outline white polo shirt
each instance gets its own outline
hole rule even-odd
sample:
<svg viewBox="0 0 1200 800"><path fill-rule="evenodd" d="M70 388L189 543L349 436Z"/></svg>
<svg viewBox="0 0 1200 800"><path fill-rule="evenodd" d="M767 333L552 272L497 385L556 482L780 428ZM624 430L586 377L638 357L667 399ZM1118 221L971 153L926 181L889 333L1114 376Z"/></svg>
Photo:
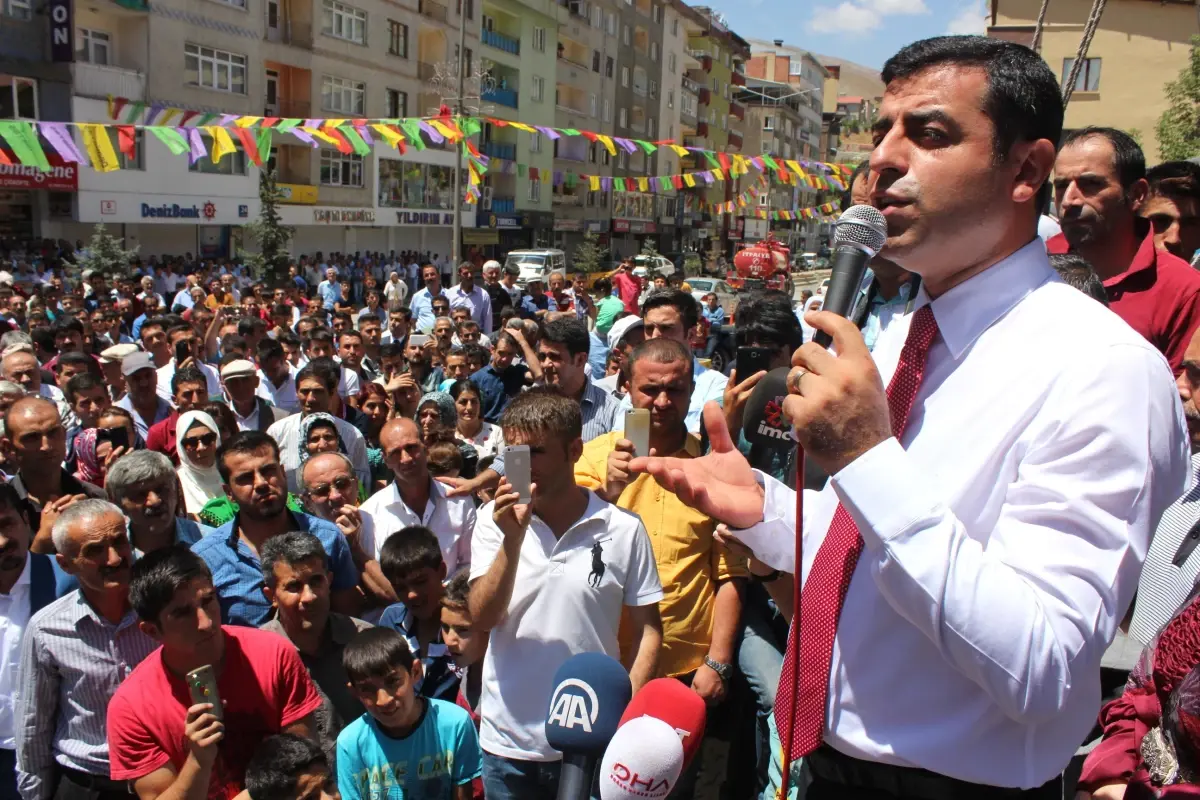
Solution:
<svg viewBox="0 0 1200 800"><path fill-rule="evenodd" d="M174 358L164 366L157 369L157 395L168 402L173 403L174 397L172 386L172 380L176 372L176 366ZM223 391L218 374L214 368L208 364L202 362L194 361L193 366L205 376L206 382L206 392L209 397L220 397Z"/></svg>
<svg viewBox="0 0 1200 800"><path fill-rule="evenodd" d="M377 560L384 542L393 534L406 527L423 526L429 529L437 536L449 577L471 564L472 535L476 525L476 512L471 498L446 498L446 486L431 479L430 496L421 515L417 515L402 499L395 481L372 495L359 509L372 520L368 530L366 523L360 537L360 542L365 552L372 553Z"/></svg>
<svg viewBox="0 0 1200 800"><path fill-rule="evenodd" d="M506 614L491 634L483 672L480 743L486 752L506 758L544 762L559 760L562 756L545 741L544 723L556 671L568 657L585 652L600 652L619 660L618 632L623 607L654 605L664 596L649 538L640 518L589 493L589 503L582 517L559 539L535 514L522 542L513 593ZM503 534L492 519L493 502L480 509L472 541L470 580L486 575L502 544ZM604 571L595 587L593 547L599 544Z"/></svg>
<svg viewBox="0 0 1200 800"><path fill-rule="evenodd" d="M256 394L272 403L276 407L281 408L290 413L296 413L300 411L300 406L295 379L298 371L294 366L289 365L289 373L287 378L281 386L276 387L261 369L258 370L259 384Z"/></svg>

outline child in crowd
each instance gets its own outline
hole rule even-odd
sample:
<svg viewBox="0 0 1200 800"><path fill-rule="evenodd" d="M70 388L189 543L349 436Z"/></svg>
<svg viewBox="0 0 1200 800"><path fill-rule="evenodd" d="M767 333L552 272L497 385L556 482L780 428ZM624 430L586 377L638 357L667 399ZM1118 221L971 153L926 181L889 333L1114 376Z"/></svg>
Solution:
<svg viewBox="0 0 1200 800"><path fill-rule="evenodd" d="M309 739L293 734L281 734L267 737L257 748L246 768L245 786L251 800L340 800L336 779L321 748Z"/></svg>
<svg viewBox="0 0 1200 800"><path fill-rule="evenodd" d="M460 673L460 686L456 701L458 706L468 712L477 730L480 724L479 707L482 685L482 667L489 640L488 632L473 629L468 603L470 588L468 571L462 570L445 585L441 606L441 629L442 637ZM484 800L482 780L476 780L472 787L472 800Z"/></svg>
<svg viewBox="0 0 1200 800"><path fill-rule="evenodd" d="M400 601L387 607L378 621L379 626L400 633L405 639L410 649L423 666L423 674L417 679L415 688L422 696L453 702L458 694L459 676L452 657L441 636L441 604L447 571L437 537L431 530L422 526L409 526L393 534L384 541L380 553L380 567Z"/></svg>
<svg viewBox="0 0 1200 800"><path fill-rule="evenodd" d="M342 661L352 691L368 712L345 728L337 739L338 788L344 800L368 800L389 797L441 798L448 800L472 800L472 782L481 776L482 754L470 715L453 703L419 696L416 687L422 680L422 665L409 648L404 636L381 626L360 632L345 648Z"/></svg>
<svg viewBox="0 0 1200 800"><path fill-rule="evenodd" d="M461 450L455 441L437 441L429 447L427 453L427 462L430 475L435 478L458 478L462 472L464 463Z"/></svg>

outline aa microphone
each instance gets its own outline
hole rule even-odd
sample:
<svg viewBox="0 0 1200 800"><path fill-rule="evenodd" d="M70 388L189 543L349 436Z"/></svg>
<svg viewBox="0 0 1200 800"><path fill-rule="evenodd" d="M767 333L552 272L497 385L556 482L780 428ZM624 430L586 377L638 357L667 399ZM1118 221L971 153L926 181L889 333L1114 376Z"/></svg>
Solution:
<svg viewBox="0 0 1200 800"><path fill-rule="evenodd" d="M616 733L603 756L599 781L601 800L661 800L668 797L677 784L684 767L684 748L675 732L668 723L650 716L641 716L623 724Z"/></svg>
<svg viewBox="0 0 1200 800"><path fill-rule="evenodd" d="M550 746L564 754L556 800L586 800L590 797L592 784L598 762L618 729L622 715L631 698L632 688L628 674L617 660L599 653L581 653L569 658L556 672L545 727L546 738Z"/></svg>
<svg viewBox="0 0 1200 800"><path fill-rule="evenodd" d="M831 311L843 317L849 317L869 262L883 247L887 237L887 223L881 212L870 205L854 205L844 212L836 224L834 235L834 251L830 283L823 305L823 310ZM822 331L817 331L813 340L822 347L829 347L833 337Z"/></svg>
<svg viewBox="0 0 1200 800"><path fill-rule="evenodd" d="M705 731L707 711L704 701L695 691L674 678L659 678L650 681L635 695L623 714L621 721L622 728L631 721L643 717L650 717L664 722L673 729L680 739L683 749L683 769L685 769L699 750Z"/></svg>

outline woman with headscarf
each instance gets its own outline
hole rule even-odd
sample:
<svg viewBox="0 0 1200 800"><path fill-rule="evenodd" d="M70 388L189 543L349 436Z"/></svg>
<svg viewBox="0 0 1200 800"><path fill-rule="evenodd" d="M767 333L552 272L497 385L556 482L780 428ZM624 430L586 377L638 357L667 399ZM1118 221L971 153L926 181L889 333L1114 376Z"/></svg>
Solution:
<svg viewBox="0 0 1200 800"><path fill-rule="evenodd" d="M815 329L804 320L805 314L811 311L817 311L822 309L824 300L824 295L817 295L810 298L805 302L804 307L797 312L803 334L804 341L807 342L811 341L815 333Z"/></svg>
<svg viewBox="0 0 1200 800"><path fill-rule="evenodd" d="M179 465L178 472L186 513L196 519L211 500L224 497L224 492L216 461L217 450L221 444L221 433L217 422L206 412L193 410L185 413L179 417L177 427Z"/></svg>
<svg viewBox="0 0 1200 800"><path fill-rule="evenodd" d="M79 480L103 488L107 472L113 462L127 452L145 447L144 440L137 434L131 417L126 410L116 407L110 407L102 412L97 422L97 427L83 430L75 439L75 457L76 469L74 476ZM124 429L126 442L132 442L132 446L114 446L111 436L106 433L113 429Z"/></svg>
<svg viewBox="0 0 1200 800"><path fill-rule="evenodd" d="M311 458L326 453L340 453L348 456L347 449L341 437L333 417L328 413L318 412L309 415L302 420L298 444L299 455L298 473ZM360 481L359 490L359 502L364 501L369 495L372 487L363 486Z"/></svg>
<svg viewBox="0 0 1200 800"><path fill-rule="evenodd" d="M456 436L457 420L457 411L454 399L446 392L435 391L425 394L418 403L415 419L421 432L422 440L426 448L446 438ZM458 442L463 458L463 467L460 476L469 479L475 475L479 457L477 449L469 443L461 440Z"/></svg>

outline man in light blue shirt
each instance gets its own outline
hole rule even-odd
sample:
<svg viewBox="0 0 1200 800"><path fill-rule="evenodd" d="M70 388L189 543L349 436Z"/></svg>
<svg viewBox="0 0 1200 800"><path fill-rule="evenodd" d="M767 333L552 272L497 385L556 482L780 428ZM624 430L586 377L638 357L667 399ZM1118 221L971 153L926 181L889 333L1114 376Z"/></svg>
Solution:
<svg viewBox="0 0 1200 800"><path fill-rule="evenodd" d="M416 329L427 335L432 329L435 321L432 305L433 298L439 296L446 297L441 285L441 277L436 267L430 263L424 263L421 268L421 277L425 287L416 293L413 297L410 306Z"/></svg>
<svg viewBox="0 0 1200 800"><path fill-rule="evenodd" d="M328 312L332 312L336 302L343 300L340 283L338 282L336 270L332 268L328 268L325 272L326 279L319 284L317 288L317 295L321 299L323 308Z"/></svg>
<svg viewBox="0 0 1200 800"><path fill-rule="evenodd" d="M704 318L709 324L709 331L703 358L710 358L720 338L722 326L726 323L724 308L719 304L717 295L711 292L704 297L705 302L701 312Z"/></svg>

